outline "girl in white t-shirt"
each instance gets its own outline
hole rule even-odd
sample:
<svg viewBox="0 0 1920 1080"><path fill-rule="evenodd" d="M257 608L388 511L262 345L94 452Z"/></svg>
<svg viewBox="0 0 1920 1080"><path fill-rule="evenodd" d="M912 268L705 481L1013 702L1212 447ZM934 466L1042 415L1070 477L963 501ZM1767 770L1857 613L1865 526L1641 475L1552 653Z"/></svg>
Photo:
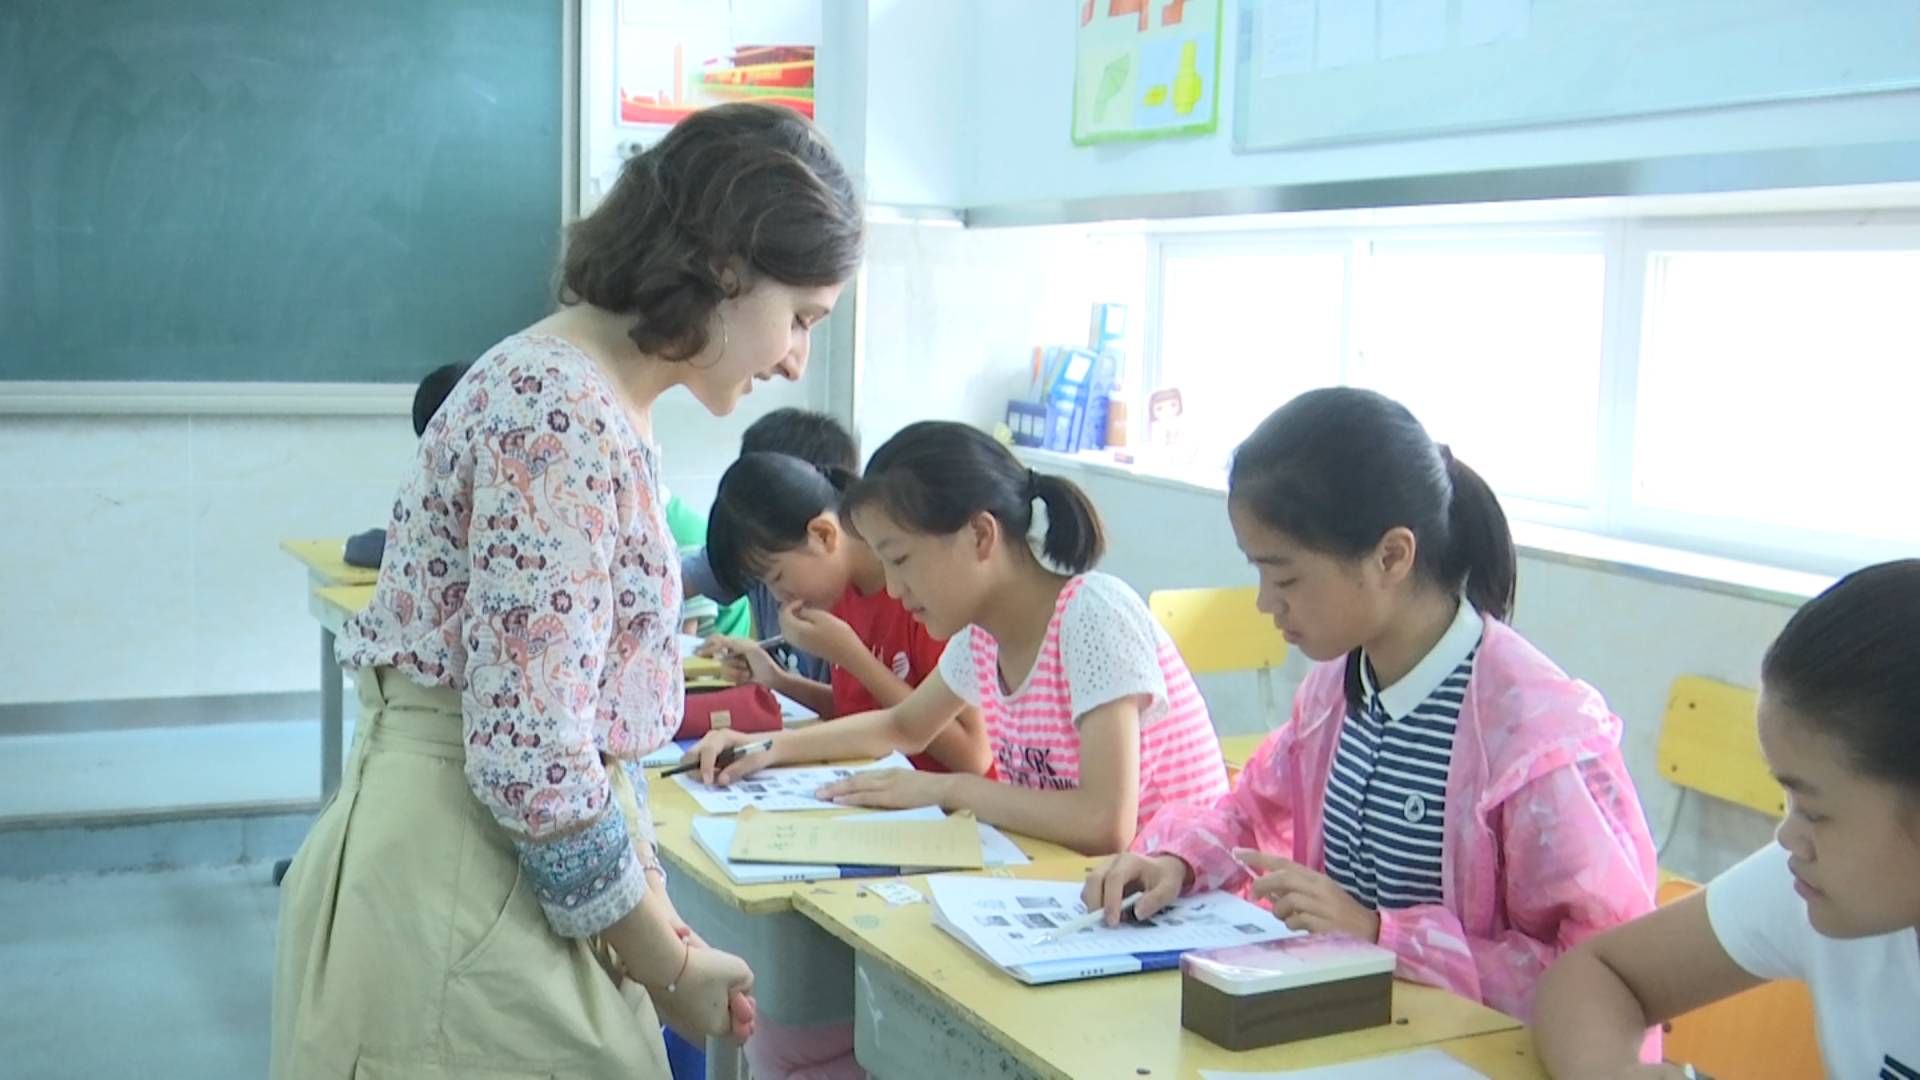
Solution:
<svg viewBox="0 0 1920 1080"><path fill-rule="evenodd" d="M1791 799L1776 845L1755 854L1693 896L1588 941L1567 954L1541 983L1535 1031L1542 1057L1553 1076L1570 1079L1685 1076L1679 1067L1635 1064L1644 1029L1773 979L1802 979L1812 992L1823 1060L1829 1077L1920 1080L1920 559L1876 565L1848 576L1797 612L1764 658L1758 732L1768 763Z"/></svg>

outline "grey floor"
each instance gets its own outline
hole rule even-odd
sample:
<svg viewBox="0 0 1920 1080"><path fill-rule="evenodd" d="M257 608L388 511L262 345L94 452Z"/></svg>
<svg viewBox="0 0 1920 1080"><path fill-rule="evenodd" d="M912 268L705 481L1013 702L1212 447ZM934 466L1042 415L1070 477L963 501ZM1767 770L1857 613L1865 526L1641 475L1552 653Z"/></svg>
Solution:
<svg viewBox="0 0 1920 1080"><path fill-rule="evenodd" d="M267 1065L274 933L279 895L267 864L0 880L0 1068L6 1076L34 1080L113 1077L192 1080L264 1077Z"/></svg>

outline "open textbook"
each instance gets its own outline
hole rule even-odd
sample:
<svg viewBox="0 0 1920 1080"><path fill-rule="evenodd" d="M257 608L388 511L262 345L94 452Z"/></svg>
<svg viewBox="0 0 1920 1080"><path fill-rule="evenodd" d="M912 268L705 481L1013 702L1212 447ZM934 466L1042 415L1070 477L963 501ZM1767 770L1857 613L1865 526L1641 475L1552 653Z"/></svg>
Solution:
<svg viewBox="0 0 1920 1080"><path fill-rule="evenodd" d="M1095 926L1056 938L1054 932L1087 912L1080 900L1083 883L940 874L929 879L933 908L933 923L1021 982L1035 984L1175 968L1184 952L1280 939L1297 935L1269 911L1225 892L1207 892L1181 898L1145 923L1124 922L1118 927Z"/></svg>

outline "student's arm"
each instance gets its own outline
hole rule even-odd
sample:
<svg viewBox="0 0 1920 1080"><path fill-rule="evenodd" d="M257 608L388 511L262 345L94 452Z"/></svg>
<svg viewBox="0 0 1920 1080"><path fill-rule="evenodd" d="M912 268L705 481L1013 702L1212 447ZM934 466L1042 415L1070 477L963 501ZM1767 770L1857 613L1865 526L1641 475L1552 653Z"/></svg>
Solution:
<svg viewBox="0 0 1920 1080"><path fill-rule="evenodd" d="M1456 914L1440 904L1381 910L1379 944L1399 954L1401 976L1451 990L1525 1020L1531 1016L1538 980L1549 964L1575 944L1653 909L1653 856L1638 802L1617 750L1552 769L1523 785L1497 809L1501 899L1511 928L1491 938L1469 935Z"/></svg>
<svg viewBox="0 0 1920 1080"><path fill-rule="evenodd" d="M1646 1030L1694 1009L1759 985L1762 981L1740 967L1719 942L1710 921L1704 890L1575 946L1550 968L1540 984L1534 1032L1541 1058L1550 1075L1563 1080L1607 1080L1638 1076L1681 1075L1679 1071L1640 1067L1639 1054Z"/></svg>
<svg viewBox="0 0 1920 1080"><path fill-rule="evenodd" d="M729 730L710 732L683 760L700 762L702 778L709 783L728 784L769 766L825 761L879 758L893 752L920 753L962 708L963 702L935 672L897 706L777 733L771 737L771 750L744 756L716 774L715 759L725 748L759 741L763 737Z"/></svg>
<svg viewBox="0 0 1920 1080"><path fill-rule="evenodd" d="M830 685L817 682L783 668L776 668L769 682L770 688L792 699L822 717L833 717L835 709L833 693Z"/></svg>
<svg viewBox="0 0 1920 1080"><path fill-rule="evenodd" d="M950 724L945 725L924 750L952 772L984 774L991 763L991 751L979 709L969 705L963 708ZM892 707L905 701L915 689L868 651L861 649L846 656L850 662L842 665L883 707ZM831 716L832 696L829 687L826 708L815 708L823 716Z"/></svg>
<svg viewBox="0 0 1920 1080"><path fill-rule="evenodd" d="M902 770L859 773L823 790L822 795L850 805L889 810L935 804L950 812L969 811L980 821L1097 856L1123 850L1132 837L1137 819L1139 772L1139 701L1121 700L1095 709L1080 722L1080 787L1060 790L1030 789L975 775L919 773Z"/></svg>

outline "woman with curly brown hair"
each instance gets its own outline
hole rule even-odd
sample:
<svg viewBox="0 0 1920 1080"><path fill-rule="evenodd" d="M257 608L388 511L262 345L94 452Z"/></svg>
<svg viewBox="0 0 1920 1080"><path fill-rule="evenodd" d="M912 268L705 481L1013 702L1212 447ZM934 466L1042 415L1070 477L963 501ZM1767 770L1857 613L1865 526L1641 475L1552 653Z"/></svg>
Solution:
<svg viewBox="0 0 1920 1080"><path fill-rule="evenodd" d="M795 112L735 104L696 114L625 166L613 193L570 233L556 313L484 352L422 436L416 468L396 500L375 601L339 635L341 664L357 672L361 719L344 781L302 845L284 885L275 987L272 1074L275 1078L460 1076L667 1077L658 1017L690 1037L752 1033L751 973L739 958L705 945L676 914L663 886L637 762L678 727L683 690L676 630L682 591L677 553L666 524L651 409L661 394L682 385L715 416L728 414L756 380L802 376L812 328L830 312L862 256L863 212L846 173L820 135Z"/></svg>

